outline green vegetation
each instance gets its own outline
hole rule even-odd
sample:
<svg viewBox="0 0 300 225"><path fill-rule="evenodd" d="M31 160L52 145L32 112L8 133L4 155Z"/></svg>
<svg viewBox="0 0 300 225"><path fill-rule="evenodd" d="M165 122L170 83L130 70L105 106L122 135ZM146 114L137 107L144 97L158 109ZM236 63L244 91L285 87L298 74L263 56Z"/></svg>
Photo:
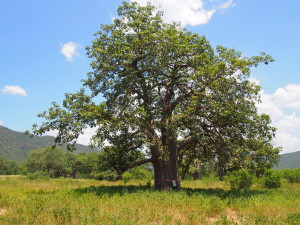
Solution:
<svg viewBox="0 0 300 225"><path fill-rule="evenodd" d="M107 180L114 181L122 178L123 172L118 169L116 165L111 164L112 160L106 156L108 156L106 151L102 151L98 153L83 153L77 154L65 151L61 148L48 146L48 147L36 149L30 152L28 159L24 163L20 165L20 174L29 174L29 179L35 179L48 177L55 178L62 177L85 178L91 178L99 180ZM139 180L147 179L148 180L152 178L152 170L146 164L128 170L126 173L130 175L130 179Z"/></svg>
<svg viewBox="0 0 300 225"><path fill-rule="evenodd" d="M18 165L14 161L8 160L0 156L0 175L8 175L17 174L19 173L19 169Z"/></svg>
<svg viewBox="0 0 300 225"><path fill-rule="evenodd" d="M286 169L295 169L300 168L300 151L296 151L298 152L288 153L280 155L279 161L277 165L273 167L275 168L273 169L281 169L279 170Z"/></svg>
<svg viewBox="0 0 300 225"><path fill-rule="evenodd" d="M246 170L237 170L230 173L229 174L227 180L229 181L231 189L235 190L248 189L252 186L253 180L254 179L253 175Z"/></svg>
<svg viewBox="0 0 300 225"><path fill-rule="evenodd" d="M14 131L0 125L0 156L13 161L20 163L26 160L29 152L35 149L39 148L43 148L47 146L54 145L54 137L46 136L41 137L37 136L34 136L31 138L26 134ZM76 153L85 152L97 152L100 151L96 148L92 149L86 146L80 145L76 145ZM62 148L66 149L66 145Z"/></svg>
<svg viewBox="0 0 300 225"><path fill-rule="evenodd" d="M83 82L83 88L75 93L67 93L62 104L53 103L52 107L37 116L44 118L42 125L33 125L33 133L39 136L49 130L59 130L56 141L66 143L72 149L79 135L89 126L98 129L91 141L101 149L109 142L110 146L109 152L117 168L113 169L119 174L126 170L145 163L152 163L154 170L154 189L168 191L173 188L180 189L179 164L188 169L195 158L202 163L214 161L219 176L223 177L229 171L245 168L259 176L272 167L278 156L280 149L272 145L276 129L272 127L270 116L257 113L256 104L260 98L259 94L260 88L257 84L249 81L251 68L263 64L268 64L273 61L272 57L263 53L258 56L246 57L240 52L220 46L213 48L205 37L188 31L175 23L164 23L162 17L163 13L150 4L144 7L135 2L129 3L124 1L118 9L118 16L110 25L101 25L100 30L95 34L96 38L87 49L87 55L92 59L91 66L92 70ZM106 100L99 103L97 95L103 96ZM147 157L140 157L140 152L147 152Z"/></svg>
<svg viewBox="0 0 300 225"><path fill-rule="evenodd" d="M278 171L269 170L269 172L268 170L262 179L262 183L264 187L271 189L275 188L279 188L281 185L281 177Z"/></svg>
<svg viewBox="0 0 300 225"><path fill-rule="evenodd" d="M300 169L285 169L280 171L281 175L282 176L286 179L291 183L300 183Z"/></svg>
<svg viewBox="0 0 300 225"><path fill-rule="evenodd" d="M40 170L43 171L47 172L48 175L52 177L61 177L67 168L68 164L66 156L66 154L63 149L59 148L53 148L50 146L47 147L34 150L29 153L29 156L27 161L25 161L25 167L26 165L28 171L31 172L36 172Z"/></svg>
<svg viewBox="0 0 300 225"><path fill-rule="evenodd" d="M299 210L300 204L300 184L291 184L284 181L281 188L274 190L265 189L258 186L246 191L237 192L229 190L229 186L226 182L206 179L199 181L182 181L181 191L173 191L168 193L155 191L143 181L128 181L125 185L123 181L113 182L79 179L64 178L45 180L30 180L23 176L16 177L0 176L0 224L4 225L19 224L41 224L45 225L60 224L103 224L107 225L112 224L208 224L235 224L288 225L299 224L300 220Z"/></svg>
<svg viewBox="0 0 300 225"><path fill-rule="evenodd" d="M79 148L75 144L78 137L86 127L96 127L97 131L91 142L102 150L98 152L74 154L59 147L51 147L54 139L50 137L29 137L0 126L0 155L22 162L29 151L28 158L18 168L16 163L0 157L0 174L13 174L19 172L28 176L0 176L0 224L194 224L300 224L300 169L277 171L269 170L276 161L280 150L271 143L276 131L268 115L259 115L256 108L260 87L248 80L251 67L272 62L272 58L265 54L248 58L236 51L219 46L214 50L204 36L200 36L181 28L178 23L167 24L162 21L162 13L149 4L142 8L136 3L123 2L118 11L119 17L110 25L102 25L87 53L93 59L91 66L93 70L84 81L84 87L90 89L87 96L85 88L74 94L67 94L62 104L53 103L53 107L38 116L45 119L44 123L33 127L34 134L41 135L50 130L59 130L55 142L63 143L68 150ZM99 103L93 98L102 93L106 100ZM183 177L202 180L179 180Z"/></svg>

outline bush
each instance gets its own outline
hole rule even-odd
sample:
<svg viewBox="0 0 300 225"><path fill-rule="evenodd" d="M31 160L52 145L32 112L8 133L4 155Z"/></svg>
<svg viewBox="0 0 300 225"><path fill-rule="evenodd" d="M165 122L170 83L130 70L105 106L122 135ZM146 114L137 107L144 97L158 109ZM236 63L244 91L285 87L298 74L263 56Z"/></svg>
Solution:
<svg viewBox="0 0 300 225"><path fill-rule="evenodd" d="M281 185L281 178L279 173L275 171L271 170L267 171L265 175L262 179L262 183L265 188L273 189L274 188L279 188Z"/></svg>
<svg viewBox="0 0 300 225"><path fill-rule="evenodd" d="M102 180L115 181L117 177L118 176L116 171L106 170L108 171L105 171L97 173L93 173L92 176L94 179L98 180Z"/></svg>
<svg viewBox="0 0 300 225"><path fill-rule="evenodd" d="M125 183L126 183L131 180L133 179L133 175L129 172L125 172L124 174L123 172L122 179L124 182Z"/></svg>
<svg viewBox="0 0 300 225"><path fill-rule="evenodd" d="M300 169L286 169L284 170L283 171L283 177L289 181L289 182L293 184L294 183L300 183Z"/></svg>
<svg viewBox="0 0 300 225"><path fill-rule="evenodd" d="M137 167L135 168L131 171L132 175L132 179L137 180L147 180L151 179L151 174L149 170L143 168Z"/></svg>
<svg viewBox="0 0 300 225"><path fill-rule="evenodd" d="M254 177L246 170L237 170L230 173L229 174L227 178L227 181L230 183L231 189L239 190L242 189L246 189L250 188L253 182Z"/></svg>
<svg viewBox="0 0 300 225"><path fill-rule="evenodd" d="M49 174L45 171L40 171L39 169L39 171L29 174L27 177L32 180L39 179L48 179L50 178Z"/></svg>
<svg viewBox="0 0 300 225"><path fill-rule="evenodd" d="M19 174L19 168L16 162L12 161L0 156L0 175L8 175Z"/></svg>

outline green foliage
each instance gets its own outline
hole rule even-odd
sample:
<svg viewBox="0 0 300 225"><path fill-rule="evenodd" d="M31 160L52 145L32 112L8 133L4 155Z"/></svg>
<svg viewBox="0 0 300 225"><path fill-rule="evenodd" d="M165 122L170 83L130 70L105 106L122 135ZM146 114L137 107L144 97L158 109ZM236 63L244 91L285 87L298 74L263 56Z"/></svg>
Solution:
<svg viewBox="0 0 300 225"><path fill-rule="evenodd" d="M300 169L284 169L286 170L282 170L283 177L289 181L291 183L300 183Z"/></svg>
<svg viewBox="0 0 300 225"><path fill-rule="evenodd" d="M25 164L27 167L29 172L35 172L40 170L45 171L47 172L49 176L54 177L58 177L63 175L65 170L67 169L67 161L65 153L63 149L57 147L55 148L50 147L52 146L48 146L48 147L37 149L30 152L29 155L28 160L26 160Z"/></svg>
<svg viewBox="0 0 300 225"><path fill-rule="evenodd" d="M118 176L116 171L107 170L100 172L96 173L92 173L92 177L97 180L102 180L115 181L117 177Z"/></svg>
<svg viewBox="0 0 300 225"><path fill-rule="evenodd" d="M150 171L144 168L140 167L136 167L131 170L132 175L132 179L137 180L150 180L152 177L152 175Z"/></svg>
<svg viewBox="0 0 300 225"><path fill-rule="evenodd" d="M84 153L76 154L72 152L66 152L67 167L66 170L67 175L68 175L74 178L82 177L83 178L90 178L92 177L91 173L96 171L97 160L98 154L96 153Z"/></svg>
<svg viewBox="0 0 300 225"><path fill-rule="evenodd" d="M78 155L79 159L81 162L81 164L78 170L79 177L80 176L86 178L92 178L92 173L95 172L100 171L102 170L98 170L97 163L98 165L98 159L99 153L82 153Z"/></svg>
<svg viewBox="0 0 300 225"><path fill-rule="evenodd" d="M124 183L126 183L131 180L133 179L133 174L129 172L125 172L124 174L123 172L122 179Z"/></svg>
<svg viewBox="0 0 300 225"><path fill-rule="evenodd" d="M48 147L31 151L28 160L26 160L22 166L23 174L33 173L41 171L45 171L49 176L54 177L66 176L76 178L82 177L83 178L91 178L99 180L107 180L114 181L121 176L126 167L121 167L121 163L122 161L115 159L113 154L108 154L107 150L99 153L87 153L76 154L72 152L66 152L59 148L53 148L49 145ZM135 169L131 169L131 174L133 175L133 179L151 179L151 174L149 169L139 167ZM133 162L137 159L135 158L143 156L140 153L132 156L128 155L127 163L130 162L130 156ZM123 169L118 171L115 169L119 169Z"/></svg>
<svg viewBox="0 0 300 225"><path fill-rule="evenodd" d="M59 130L56 141L73 144L86 127L97 127L97 131L92 140L93 144L101 148L108 142L112 145L106 148L102 157L110 159L102 161L109 164L108 169L113 168L119 175L128 169L151 161L157 170L156 188L163 188L164 180L178 179L178 157L185 158L188 167L195 157L203 161L214 160L220 177L224 176L226 171L242 167L251 169L259 174L270 168L276 159L280 149L273 146L272 142L276 129L272 127L270 117L264 114L258 114L256 104L259 100L260 86L249 81L250 69L262 63L267 64L274 60L263 52L258 56L246 57L240 52L220 46L215 51L206 38L186 30L176 23L164 23L162 15L153 5L149 4L143 7L135 2L124 2L118 9L118 18L108 25L101 25L91 46L87 47L87 56L93 59L91 66L92 70L83 82L84 88L77 92L66 94L62 104L53 103L51 108L38 116L44 118L45 122L40 125L34 125L33 132L40 135L49 130ZM106 101L98 103L97 95L103 96ZM99 170L103 171L105 166L100 161ZM148 155L140 158L145 149Z"/></svg>
<svg viewBox="0 0 300 225"><path fill-rule="evenodd" d="M0 157L0 175L7 175L18 174L19 172L19 168L17 164L13 161L7 159L3 157Z"/></svg>
<svg viewBox="0 0 300 225"><path fill-rule="evenodd" d="M26 160L29 153L31 151L38 148L43 148L55 144L54 137L46 136L41 137L37 136L30 137L23 133L14 131L0 125L0 155L7 159L12 160L18 163L24 162ZM98 152L97 148L92 149L89 147L77 144L76 147L76 153L85 152ZM63 145L62 148L66 149L66 145Z"/></svg>
<svg viewBox="0 0 300 225"><path fill-rule="evenodd" d="M262 183L264 187L271 189L277 188L281 187L281 177L279 172L272 170L270 170L266 172L262 179Z"/></svg>
<svg viewBox="0 0 300 225"><path fill-rule="evenodd" d="M119 143L114 146L108 146L103 149L98 155L96 167L96 170L99 171L111 170L117 172L119 176L123 174L128 168L132 164L146 157L145 156L142 152L136 151L126 151L126 148L121 144L118 142ZM127 142L125 138L124 143Z"/></svg>
<svg viewBox="0 0 300 225"><path fill-rule="evenodd" d="M122 174L122 180L126 183L131 180L148 181L152 179L153 177L152 171L144 165L138 167L136 167L129 170Z"/></svg>
<svg viewBox="0 0 300 225"><path fill-rule="evenodd" d="M35 151L30 152L28 160L26 160L22 166L22 170L25 174L29 172L29 173L33 173L40 170L45 171L52 177L69 176L75 178L81 177L88 178L93 178L95 174L99 172L104 172L97 169L98 159L99 153L84 153L76 154L72 152L67 152L60 148L53 148L49 145L48 147L34 150Z"/></svg>
<svg viewBox="0 0 300 225"><path fill-rule="evenodd" d="M244 169L240 169L229 173L227 179L230 185L231 189L239 190L242 189L249 189L251 186L253 182L254 177L253 176L250 172Z"/></svg>
<svg viewBox="0 0 300 225"><path fill-rule="evenodd" d="M300 223L300 214L299 212L297 213L293 213L288 215L288 216L285 220L286 223L290 225L299 225Z"/></svg>
<svg viewBox="0 0 300 225"><path fill-rule="evenodd" d="M32 180L39 179L48 179L50 178L49 174L45 171L44 171L38 170L40 171L37 171L33 173L27 175L28 179Z"/></svg>

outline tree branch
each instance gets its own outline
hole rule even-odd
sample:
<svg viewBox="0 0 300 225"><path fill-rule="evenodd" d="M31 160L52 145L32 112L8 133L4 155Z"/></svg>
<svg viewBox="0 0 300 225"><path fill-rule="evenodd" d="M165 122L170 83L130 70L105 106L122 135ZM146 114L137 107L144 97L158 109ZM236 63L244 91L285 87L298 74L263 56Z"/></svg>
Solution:
<svg viewBox="0 0 300 225"><path fill-rule="evenodd" d="M136 149L142 146L143 144L143 142L140 142L139 144L132 146L126 149L127 153L128 152L132 150Z"/></svg>
<svg viewBox="0 0 300 225"><path fill-rule="evenodd" d="M137 166L150 162L152 162L152 158L147 158L149 159L144 159L140 161L134 163L126 166L126 169L130 169Z"/></svg>
<svg viewBox="0 0 300 225"><path fill-rule="evenodd" d="M177 148L178 150L179 151L183 149L183 148L189 144L190 144L196 141L196 137L195 136L191 136L183 140L179 143Z"/></svg>

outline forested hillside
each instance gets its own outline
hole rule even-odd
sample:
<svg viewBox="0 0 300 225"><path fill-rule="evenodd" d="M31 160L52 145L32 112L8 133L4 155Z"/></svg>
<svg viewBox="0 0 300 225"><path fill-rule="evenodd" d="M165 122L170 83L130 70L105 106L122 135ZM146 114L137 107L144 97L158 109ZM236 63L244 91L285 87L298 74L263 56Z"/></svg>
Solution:
<svg viewBox="0 0 300 225"><path fill-rule="evenodd" d="M298 151L296 152L288 153L281 155L280 160L278 164L275 168L276 169L283 169L296 168L300 168L300 151Z"/></svg>
<svg viewBox="0 0 300 225"><path fill-rule="evenodd" d="M27 135L23 134L24 133L14 131L0 125L0 156L17 162L21 162L25 160L29 151L39 148L42 148L54 144L54 137L48 136L35 136L31 138ZM92 149L86 146L77 144L76 147L78 153L83 152L98 152L97 148Z"/></svg>

